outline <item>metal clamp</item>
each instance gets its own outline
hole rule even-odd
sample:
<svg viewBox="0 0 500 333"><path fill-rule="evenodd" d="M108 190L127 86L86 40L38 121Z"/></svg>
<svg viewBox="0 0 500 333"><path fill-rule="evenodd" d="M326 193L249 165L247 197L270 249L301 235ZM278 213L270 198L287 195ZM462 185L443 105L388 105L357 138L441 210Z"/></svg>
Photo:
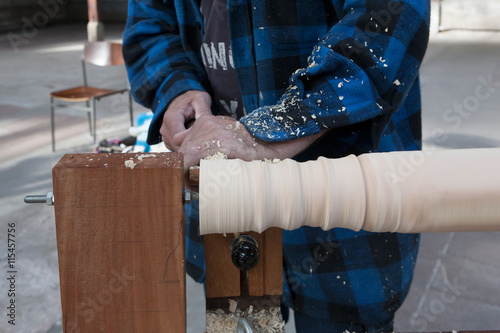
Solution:
<svg viewBox="0 0 500 333"><path fill-rule="evenodd" d="M44 203L50 206L54 205L54 197L53 192L48 192L44 195L29 195L25 196L24 201L26 203Z"/></svg>

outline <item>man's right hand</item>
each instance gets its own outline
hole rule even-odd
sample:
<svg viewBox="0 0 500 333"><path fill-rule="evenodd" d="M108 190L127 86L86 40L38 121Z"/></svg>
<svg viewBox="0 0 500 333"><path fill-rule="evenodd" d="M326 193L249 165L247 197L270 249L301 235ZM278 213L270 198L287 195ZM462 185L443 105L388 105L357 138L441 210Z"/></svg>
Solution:
<svg viewBox="0 0 500 333"><path fill-rule="evenodd" d="M194 90L188 91L176 97L169 105L163 116L163 122L159 132L162 136L162 140L165 144L167 148L173 151L178 151L179 148L189 130L186 127L186 123L191 120L195 120L204 115L212 115L210 107L211 105L211 98L209 94L203 91Z"/></svg>

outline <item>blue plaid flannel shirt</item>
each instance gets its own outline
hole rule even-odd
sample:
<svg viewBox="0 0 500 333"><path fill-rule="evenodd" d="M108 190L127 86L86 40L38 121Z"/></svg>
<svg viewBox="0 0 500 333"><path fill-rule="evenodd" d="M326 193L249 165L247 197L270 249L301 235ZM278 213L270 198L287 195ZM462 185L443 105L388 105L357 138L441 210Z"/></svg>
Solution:
<svg viewBox="0 0 500 333"><path fill-rule="evenodd" d="M314 134L325 128L332 129L295 158L300 161L314 159L319 156L336 157L374 151L413 150L421 149L421 109L418 73L428 42L430 0L305 0L283 1L261 0L227 0L232 53L245 109L252 111L240 120L253 135L265 141L282 141ZM283 232L284 266L284 303L296 310L319 319L373 325L390 321L408 293L418 250L419 235L407 234L358 232L342 229L326 231L316 228L304 227L297 230ZM164 110L175 97L189 90L210 91L200 53L203 25L199 0L130 0L123 49L133 95L138 102L155 112L147 141L152 144L160 141L159 131ZM203 240L198 233L198 210L196 204L186 206L187 272L198 281L204 281L204 259Z"/></svg>

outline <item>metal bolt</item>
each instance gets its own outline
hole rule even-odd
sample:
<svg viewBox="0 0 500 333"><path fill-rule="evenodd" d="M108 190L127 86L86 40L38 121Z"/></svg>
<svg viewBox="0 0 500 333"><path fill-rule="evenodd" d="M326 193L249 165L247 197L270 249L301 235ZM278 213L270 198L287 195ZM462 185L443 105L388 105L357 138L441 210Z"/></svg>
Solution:
<svg viewBox="0 0 500 333"><path fill-rule="evenodd" d="M190 204L192 199L191 196L191 191L188 189L184 189L184 203L186 204Z"/></svg>
<svg viewBox="0 0 500 333"><path fill-rule="evenodd" d="M185 204L189 204L194 200L199 200L199 194L196 192L192 191L188 189L184 189L183 192L183 196L184 202Z"/></svg>
<svg viewBox="0 0 500 333"><path fill-rule="evenodd" d="M50 206L54 205L54 197L53 192L48 192L44 195L29 195L25 196L24 201L26 203L44 203Z"/></svg>

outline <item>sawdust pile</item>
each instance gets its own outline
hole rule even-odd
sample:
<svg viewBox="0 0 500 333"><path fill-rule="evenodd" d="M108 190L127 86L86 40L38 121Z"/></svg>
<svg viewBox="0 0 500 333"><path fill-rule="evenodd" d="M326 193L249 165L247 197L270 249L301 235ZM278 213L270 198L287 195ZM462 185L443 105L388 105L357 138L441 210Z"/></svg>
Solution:
<svg viewBox="0 0 500 333"><path fill-rule="evenodd" d="M251 326L254 333L285 333L284 324L279 307L270 308L254 312L252 305L248 310L244 311L237 309L234 312L226 313L221 309L207 311L206 316L206 333L232 333L237 332L237 326L239 318L245 318Z"/></svg>

